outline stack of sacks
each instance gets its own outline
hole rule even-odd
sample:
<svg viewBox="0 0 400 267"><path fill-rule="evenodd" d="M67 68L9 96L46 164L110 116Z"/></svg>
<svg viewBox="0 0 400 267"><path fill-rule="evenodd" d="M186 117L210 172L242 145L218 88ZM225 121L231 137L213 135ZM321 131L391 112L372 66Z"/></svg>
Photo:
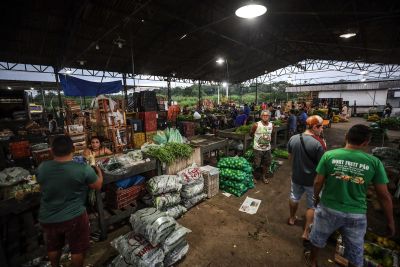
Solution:
<svg viewBox="0 0 400 267"><path fill-rule="evenodd" d="M181 181L179 176L175 175L162 175L160 176L156 176L150 179L147 183L147 190L152 196L153 206L159 210L164 211L170 216L174 218L178 218L188 210L180 204L181 200L180 193L182 186Z"/></svg>
<svg viewBox="0 0 400 267"><path fill-rule="evenodd" d="M220 189L224 191L235 195L239 197L243 195L248 189L254 188L254 185L252 172L252 168L249 162L245 158L241 157L227 157L222 159L218 163L218 167L220 170Z"/></svg>
<svg viewBox="0 0 400 267"><path fill-rule="evenodd" d="M134 230L111 241L112 246L117 249L120 254L113 261L109 266L137 266L141 267L148 266L170 266L178 261L188 253L189 246L186 240L186 235L190 230L178 224L173 218L154 208L146 208L136 212L135 214L131 215L130 222Z"/></svg>
<svg viewBox="0 0 400 267"><path fill-rule="evenodd" d="M183 185L181 191L182 203L185 208L189 209L197 204L207 197L207 195L203 193L204 185L204 179L202 175L201 169L194 165L183 170L177 173L181 180Z"/></svg>

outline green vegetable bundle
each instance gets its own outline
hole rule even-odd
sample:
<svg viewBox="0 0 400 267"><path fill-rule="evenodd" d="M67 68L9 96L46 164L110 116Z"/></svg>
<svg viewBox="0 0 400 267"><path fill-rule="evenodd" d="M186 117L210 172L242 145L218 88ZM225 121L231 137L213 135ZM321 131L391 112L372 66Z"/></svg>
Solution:
<svg viewBox="0 0 400 267"><path fill-rule="evenodd" d="M220 176L222 180L227 179L237 181L244 181L248 179L248 176L251 176L251 174L238 170L234 169L224 168L220 168Z"/></svg>
<svg viewBox="0 0 400 267"><path fill-rule="evenodd" d="M282 121L279 119L273 121L271 122L275 125L274 126L278 127L282 125Z"/></svg>
<svg viewBox="0 0 400 267"><path fill-rule="evenodd" d="M247 173L251 173L252 171L252 167L251 165L245 158L241 157L225 157L227 158L222 158L218 163L218 168L227 168L231 169L240 170Z"/></svg>
<svg viewBox="0 0 400 267"><path fill-rule="evenodd" d="M247 190L247 188L243 190L236 189L229 186L224 185L220 184L220 189L224 191L234 195L238 197L242 196Z"/></svg>
<svg viewBox="0 0 400 267"><path fill-rule="evenodd" d="M248 189L247 182L248 181L244 181L244 183L239 183L234 181L226 180L221 180L220 183L220 188L222 184L222 186L224 186L241 191L246 191Z"/></svg>
<svg viewBox="0 0 400 267"><path fill-rule="evenodd" d="M275 160L273 159L270 166L269 171L269 172L273 174L274 173L276 172L279 167L279 163Z"/></svg>
<svg viewBox="0 0 400 267"><path fill-rule="evenodd" d="M274 156L278 158L288 159L289 158L289 154L288 151L281 149L275 148L277 149L274 149L272 153L273 155Z"/></svg>
<svg viewBox="0 0 400 267"><path fill-rule="evenodd" d="M250 132L252 125L245 125L241 126L237 128L236 127L235 133L241 134L245 134L250 133Z"/></svg>
<svg viewBox="0 0 400 267"><path fill-rule="evenodd" d="M248 149L244 155L244 158L249 162L253 162L254 160L254 150L252 149Z"/></svg>
<svg viewBox="0 0 400 267"><path fill-rule="evenodd" d="M168 143L163 146L157 147L152 147L146 152L148 155L153 157L164 163L169 164L170 164L176 160L181 159L185 159L189 158L192 154L193 150L191 146L186 144L176 143Z"/></svg>

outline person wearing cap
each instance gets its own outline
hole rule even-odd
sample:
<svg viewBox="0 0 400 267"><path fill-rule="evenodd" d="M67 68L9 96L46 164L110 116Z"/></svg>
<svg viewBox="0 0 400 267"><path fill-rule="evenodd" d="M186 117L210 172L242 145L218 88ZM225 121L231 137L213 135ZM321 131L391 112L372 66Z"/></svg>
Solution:
<svg viewBox="0 0 400 267"><path fill-rule="evenodd" d="M287 221L288 225L294 225L297 219L296 212L298 208L298 204L303 194L306 193L307 206L305 227L302 236L304 240L308 239L309 226L312 222L314 213L313 196L313 185L318 163L326 150L326 146L325 142L321 136L323 129L323 120L319 115L314 115L307 118L306 123L307 128L304 133L297 134L291 137L287 146L292 166L291 188L289 198L289 205L290 215Z"/></svg>
<svg viewBox="0 0 400 267"><path fill-rule="evenodd" d="M250 132L250 136L254 137L254 143L253 147L254 151L254 164L255 170L260 167L262 170L262 178L263 182L267 184L269 183L269 178L273 177L269 171L272 159L271 154L271 137L273 130L273 124L269 121L270 117L270 112L267 110L263 110L260 115L261 115L261 121L254 123L252 127Z"/></svg>

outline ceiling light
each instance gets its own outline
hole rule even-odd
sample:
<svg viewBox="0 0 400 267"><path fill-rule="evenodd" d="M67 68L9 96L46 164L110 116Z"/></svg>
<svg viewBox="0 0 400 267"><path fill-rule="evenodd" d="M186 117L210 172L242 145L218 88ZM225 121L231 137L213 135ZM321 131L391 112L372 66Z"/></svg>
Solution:
<svg viewBox="0 0 400 267"><path fill-rule="evenodd" d="M241 7L237 9L235 13L236 15L237 16L242 18L251 19L262 15L266 13L267 9L265 6L261 5L254 4L250 4Z"/></svg>
<svg viewBox="0 0 400 267"><path fill-rule="evenodd" d="M361 71L360 74L363 75L367 74L369 72L367 71L363 70L365 71Z"/></svg>
<svg viewBox="0 0 400 267"><path fill-rule="evenodd" d="M145 21L146 20L142 19L141 22L144 23Z"/></svg>
<svg viewBox="0 0 400 267"><path fill-rule="evenodd" d="M185 34L181 36L179 40L181 40L187 37L187 34Z"/></svg>
<svg viewBox="0 0 400 267"><path fill-rule="evenodd" d="M174 78L176 76L176 72L173 72L171 73Z"/></svg>
<svg viewBox="0 0 400 267"><path fill-rule="evenodd" d="M366 80L367 79L363 78L359 81L363 82L366 81Z"/></svg>
<svg viewBox="0 0 400 267"><path fill-rule="evenodd" d="M352 32L350 33L349 33L342 34L338 37L346 39L356 36L356 33Z"/></svg>
<svg viewBox="0 0 400 267"><path fill-rule="evenodd" d="M82 67L84 65L86 61L84 60L78 60L78 62Z"/></svg>
<svg viewBox="0 0 400 267"><path fill-rule="evenodd" d="M71 70L68 70L64 73L69 74L73 73L72 72Z"/></svg>
<svg viewBox="0 0 400 267"><path fill-rule="evenodd" d="M6 88L9 90L13 89L9 86Z"/></svg>
<svg viewBox="0 0 400 267"><path fill-rule="evenodd" d="M227 87L228 84L225 82L223 82L222 85L223 87Z"/></svg>
<svg viewBox="0 0 400 267"><path fill-rule="evenodd" d="M125 40L119 37L118 38L114 40L114 44L115 44L120 48L124 47L123 46L126 42Z"/></svg>
<svg viewBox="0 0 400 267"><path fill-rule="evenodd" d="M218 58L216 61L216 64L217 62L220 66L221 65L226 61L222 58Z"/></svg>
<svg viewBox="0 0 400 267"><path fill-rule="evenodd" d="M29 89L34 90L34 88L32 87Z"/></svg>
<svg viewBox="0 0 400 267"><path fill-rule="evenodd" d="M100 48L99 44L96 44L95 48L96 50L100 50Z"/></svg>

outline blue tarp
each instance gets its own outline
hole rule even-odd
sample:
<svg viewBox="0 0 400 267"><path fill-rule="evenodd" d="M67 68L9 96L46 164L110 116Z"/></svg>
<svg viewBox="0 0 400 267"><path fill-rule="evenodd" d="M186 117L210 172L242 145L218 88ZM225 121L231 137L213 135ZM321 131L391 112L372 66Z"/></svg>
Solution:
<svg viewBox="0 0 400 267"><path fill-rule="evenodd" d="M59 76L61 85L66 96L97 96L103 94L107 94L116 93L122 90L122 81L117 81L101 83L93 82L84 80L70 76L60 74Z"/></svg>

